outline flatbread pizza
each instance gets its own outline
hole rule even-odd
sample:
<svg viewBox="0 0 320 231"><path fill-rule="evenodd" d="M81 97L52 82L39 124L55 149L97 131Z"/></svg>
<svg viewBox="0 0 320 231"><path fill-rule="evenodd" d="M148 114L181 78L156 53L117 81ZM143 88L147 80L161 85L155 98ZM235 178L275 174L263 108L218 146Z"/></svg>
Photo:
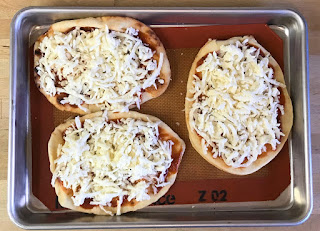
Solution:
<svg viewBox="0 0 320 231"><path fill-rule="evenodd" d="M210 40L201 48L192 65L189 75L185 105L185 112L190 141L197 152L211 164L224 171L238 175L250 174L258 170L270 162L280 151L288 138L293 122L293 114L292 103L287 90L282 70L276 61L267 50L262 47L252 36L243 36L221 41Z"/></svg>
<svg viewBox="0 0 320 231"><path fill-rule="evenodd" d="M174 182L177 174L179 165L185 149L185 143L170 127L155 117L135 112L113 113L104 111L86 115L82 117L78 117L56 127L50 138L48 145L48 151L50 163L50 169L53 175L52 184L55 189L59 202L63 207L82 212L103 215L118 215L145 207L156 201L167 192Z"/></svg>
<svg viewBox="0 0 320 231"><path fill-rule="evenodd" d="M163 45L152 29L141 22L129 17L106 16L108 17L90 18L58 22L50 26L49 30L34 43L34 77L36 85L48 100L59 110L74 112L80 114L86 114L102 110L106 110L114 112L125 112L132 108L139 107L143 103L164 93L170 81L171 73L169 62Z"/></svg>

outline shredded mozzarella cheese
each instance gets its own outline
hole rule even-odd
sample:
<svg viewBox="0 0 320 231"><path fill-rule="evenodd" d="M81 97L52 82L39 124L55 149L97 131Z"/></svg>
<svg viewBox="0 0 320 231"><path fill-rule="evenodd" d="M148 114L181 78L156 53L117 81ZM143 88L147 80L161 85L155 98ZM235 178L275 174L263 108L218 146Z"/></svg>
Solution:
<svg viewBox="0 0 320 231"><path fill-rule="evenodd" d="M260 54L260 50L248 44L248 40L247 40L233 44L221 46L219 52L213 52L208 54L203 63L196 68L196 75L194 75L193 84L191 91L194 97L186 99L193 102L189 115L189 123L194 130L202 137L201 144L204 153L207 153L208 147L212 147L212 154L214 158L221 157L228 166L237 167L247 167L256 160L261 153L266 151L266 145L269 143L274 151L279 143L280 137L285 135L281 132L280 125L277 120L278 116L278 108L283 115L283 105L281 105L279 100L280 94L278 87L286 87L274 79L273 70L269 65L268 55L263 58Z"/></svg>
<svg viewBox="0 0 320 231"><path fill-rule="evenodd" d="M40 77L40 86L47 94L52 96L63 93L68 94L59 102L62 104L76 105L83 110L88 111L81 105L84 103L98 105L103 109L116 112L124 112L128 111L131 105L135 105L140 106L142 91L152 86L157 87L156 83L163 84L164 80L159 77L163 62L164 55L160 52L159 59L159 63L153 58L154 53L138 36L138 31L133 28L127 28L125 33L109 30L107 25L105 29L95 29L92 31L85 31L78 27L68 33L54 32L53 36L46 36L41 42L39 46L42 56L36 66L37 73Z"/></svg>
<svg viewBox="0 0 320 231"><path fill-rule="evenodd" d="M156 187L163 187L171 183L166 180L167 172L173 160L171 156L173 143L171 140L163 141L159 138L158 122L147 122L130 118L107 122L104 117L98 117L90 119L86 119L82 125L77 116L74 124L65 131L64 140L64 144L59 145L58 150L58 156L55 161L56 167L52 179L53 187L57 178L63 182L63 186L68 189L72 189L73 193L72 199L75 205L79 206L83 204L86 198L91 198L90 205L111 206L112 199L117 198L117 214L119 215L121 211L121 206L125 197L130 202L133 198L137 201L150 200L150 193L157 193Z"/></svg>

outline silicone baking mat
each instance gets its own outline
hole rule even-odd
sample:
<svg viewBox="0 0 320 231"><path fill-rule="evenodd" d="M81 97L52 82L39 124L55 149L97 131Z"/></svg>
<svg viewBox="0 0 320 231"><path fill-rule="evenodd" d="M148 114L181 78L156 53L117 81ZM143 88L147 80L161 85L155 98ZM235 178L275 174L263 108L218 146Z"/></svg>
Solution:
<svg viewBox="0 0 320 231"><path fill-rule="evenodd" d="M192 63L198 51L209 39L226 39L236 36L253 35L261 45L269 51L283 70L283 46L282 41L266 24L251 24L247 25L222 25L187 27L171 27L153 28L166 48L172 71L172 79L166 92L158 98L149 101L142 105L140 112L158 117L170 126L186 143L186 150L181 163L176 181L167 193L153 205L207 203L265 201L274 200L290 185L290 164L288 144L287 143L277 157L266 166L254 174L243 176L236 176L217 169L202 158L192 147L188 137L188 133L185 121L184 104L188 74ZM60 111L54 108L38 90L35 85L32 79L30 85L31 116L32 130L32 193L51 210L60 210L54 190L51 186L51 176L47 151L47 144L51 133L55 127L69 118L76 116L76 114Z"/></svg>

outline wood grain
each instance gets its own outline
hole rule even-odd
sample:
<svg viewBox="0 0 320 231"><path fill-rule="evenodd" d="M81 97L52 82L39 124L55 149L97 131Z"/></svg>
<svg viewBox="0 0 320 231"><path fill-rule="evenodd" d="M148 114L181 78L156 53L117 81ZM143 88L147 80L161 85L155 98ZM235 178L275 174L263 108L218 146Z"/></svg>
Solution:
<svg viewBox="0 0 320 231"><path fill-rule="evenodd" d="M9 67L10 25L11 20L15 13L22 8L28 6L135 6L139 7L146 6L185 6L199 6L203 7L208 6L214 7L221 6L247 6L245 7L255 6L284 7L295 8L301 12L305 17L308 23L309 33L310 75L311 128L312 135L313 169L314 193L314 206L313 213L308 221L299 226L293 227L251 228L213 228L205 229L212 231L245 230L266 231L268 230L279 231L293 230L298 231L314 231L319 230L320 224L320 126L319 122L320 118L320 79L318 75L320 72L320 16L319 12L320 8L320 1L316 0L271 0L267 1L259 0L244 0L240 1L234 0L217 0L213 1L207 0L203 0L199 1L195 0L164 0L160 1L140 0L103 0L95 1L77 0L73 1L69 0L33 0L29 1L23 0L2 0L0 3L0 98L0 200L0 230L21 230L10 221L7 212L6 206L7 202L7 184L8 134L9 100ZM165 230L178 231L188 230L181 228L173 229L151 229L165 231ZM191 229L195 231L200 229ZM131 229L135 231L139 229Z"/></svg>

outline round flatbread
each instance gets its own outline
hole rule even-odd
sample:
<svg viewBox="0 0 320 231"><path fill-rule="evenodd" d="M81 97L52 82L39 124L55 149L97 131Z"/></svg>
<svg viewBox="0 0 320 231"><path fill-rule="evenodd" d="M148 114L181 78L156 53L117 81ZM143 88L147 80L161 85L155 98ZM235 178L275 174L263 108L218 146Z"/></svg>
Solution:
<svg viewBox="0 0 320 231"><path fill-rule="evenodd" d="M73 193L72 189L65 188L59 178L54 179L53 182L58 199L61 206L77 211L102 215L112 215L118 213L116 212L124 213L137 210L147 206L155 202L166 193L173 184L177 175L178 170L185 148L185 143L169 126L162 122L156 117L135 112L121 113L113 113L109 112L106 119L102 112L97 112L95 113L86 115L79 118L80 122L82 123L87 119L92 119L98 117L102 117L109 121L116 121L122 119L130 118L147 122L154 122L158 123L159 133L158 137L162 141L167 141L171 140L173 142L172 147L172 154L171 152L172 161L170 166L166 171L165 180L166 184L162 187L159 186L157 193L149 192L150 199L146 200L138 201L135 199L128 201L124 201L119 211L117 211L117 206L111 205L113 206L75 206L72 199ZM50 163L50 170L53 174L58 166L55 162L58 157L58 152L59 146L64 144L64 136L66 129L78 123L73 119L58 126L51 135L48 145L48 152Z"/></svg>
<svg viewBox="0 0 320 231"><path fill-rule="evenodd" d="M39 61L43 54L38 47L45 37L53 37L55 32L59 32L67 34L76 28L79 28L84 31L91 31L94 29L104 29L108 27L109 31L113 31L125 33L128 28L133 28L138 31L138 38L154 52L152 59L156 61L159 65L161 55L163 59L162 65L158 76L161 82L157 81L152 85L146 88L141 88L140 93L140 100L139 105L153 98L160 96L167 88L170 81L171 74L170 65L163 45L152 29L141 22L132 18L127 17L109 16L104 17L80 19L67 21L61 21L50 26L49 30L38 38L34 45L34 77L36 85L39 89L49 101L51 103L60 110L65 111L69 111L80 114L87 114L105 109L101 105L93 104L82 101L81 108L75 104L61 103L64 97L68 96L68 93L61 93L53 95L48 94L41 86L40 79L37 69L39 65ZM133 108L138 105L133 104L128 107ZM156 70L147 72L151 74L156 71Z"/></svg>
<svg viewBox="0 0 320 231"><path fill-rule="evenodd" d="M293 122L293 114L292 103L287 90L284 86L285 82L282 70L274 58L270 55L268 51L261 46L252 36L245 36L243 37L235 37L224 41L210 40L201 48L192 65L189 75L187 87L187 92L185 104L185 111L186 121L189 133L189 137L193 147L201 156L211 164L220 169L231 174L242 175L250 174L258 170L270 162L280 151L288 138ZM266 145L266 151L258 155L257 159L248 166L244 167L234 167L227 165L222 157L218 155L215 159L213 156L215 153L210 152L210 148L205 152L201 142L202 138L190 124L190 110L194 102L190 100L194 97L194 93L190 92L193 87L194 76L197 74L196 68L202 63L209 53L215 52L219 53L220 47L223 45L236 44L237 41L241 43L246 40L248 45L260 49L260 55L265 57L268 55L269 64L272 68L274 72L273 78L284 85L278 87L280 94L280 102L283 106L284 114L279 113L277 119L280 124L280 128L283 135L280 139L280 143L276 145L276 150L272 150L271 145Z"/></svg>

